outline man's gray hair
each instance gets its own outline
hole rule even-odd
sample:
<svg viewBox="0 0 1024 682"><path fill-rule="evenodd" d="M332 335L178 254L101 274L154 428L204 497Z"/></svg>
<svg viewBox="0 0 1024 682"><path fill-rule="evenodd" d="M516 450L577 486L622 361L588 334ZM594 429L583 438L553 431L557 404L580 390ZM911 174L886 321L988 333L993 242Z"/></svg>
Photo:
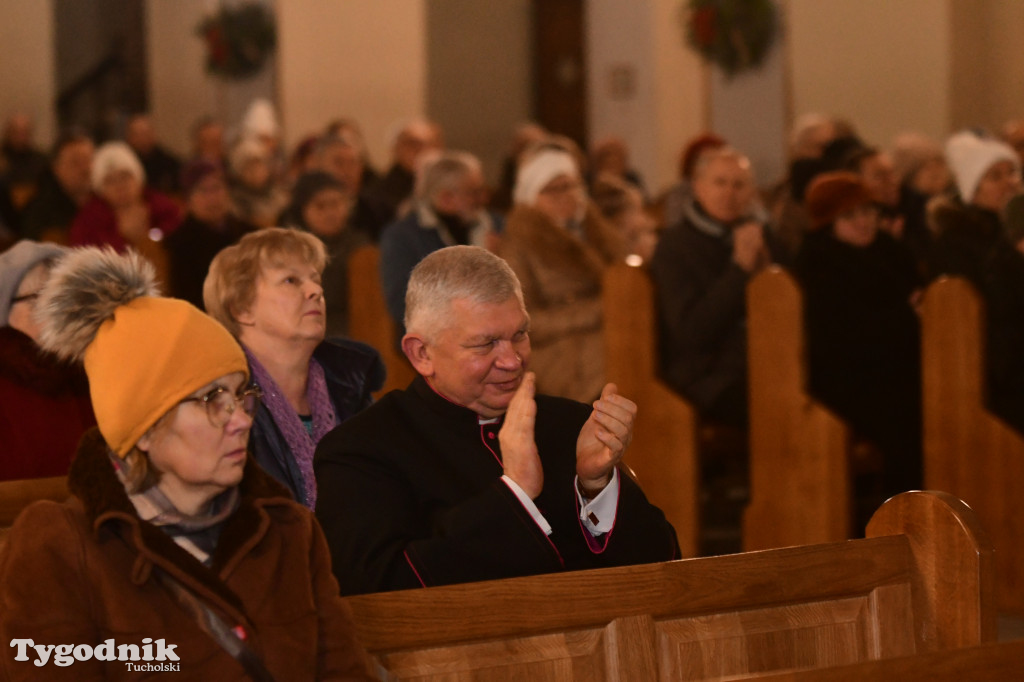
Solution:
<svg viewBox="0 0 1024 682"><path fill-rule="evenodd" d="M421 170L417 179L415 194L418 199L431 205L441 192L454 189L471 173L481 171L481 165L477 157L467 152L459 151L447 151L427 163Z"/></svg>
<svg viewBox="0 0 1024 682"><path fill-rule="evenodd" d="M452 246L435 251L422 260L412 271L406 293L405 326L410 333L420 334L431 340L449 324L448 317L452 303L459 299L469 299L475 303L500 304L514 298L525 308L521 285L513 270L504 260L483 248L472 246Z"/></svg>

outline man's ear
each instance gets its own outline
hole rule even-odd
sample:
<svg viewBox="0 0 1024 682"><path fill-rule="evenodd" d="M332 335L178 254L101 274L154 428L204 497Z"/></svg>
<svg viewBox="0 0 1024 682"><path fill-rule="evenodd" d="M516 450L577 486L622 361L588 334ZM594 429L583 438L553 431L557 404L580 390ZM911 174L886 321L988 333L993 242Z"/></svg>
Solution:
<svg viewBox="0 0 1024 682"><path fill-rule="evenodd" d="M421 375L425 377L432 377L434 373L430 350L425 340L421 336L411 333L407 333L402 339L401 344L402 350L416 371Z"/></svg>
<svg viewBox="0 0 1024 682"><path fill-rule="evenodd" d="M148 454L152 444L152 428L148 430L140 437L135 446L140 451Z"/></svg>

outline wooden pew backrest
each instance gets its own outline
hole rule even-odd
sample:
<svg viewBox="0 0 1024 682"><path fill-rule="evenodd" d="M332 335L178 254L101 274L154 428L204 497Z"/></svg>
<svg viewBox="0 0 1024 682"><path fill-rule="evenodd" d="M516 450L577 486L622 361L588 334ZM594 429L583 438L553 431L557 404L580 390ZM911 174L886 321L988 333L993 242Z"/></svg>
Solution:
<svg viewBox="0 0 1024 682"><path fill-rule="evenodd" d="M912 682L960 682L967 680L974 682L1005 682L1009 680L1019 679L1024 661L1024 639L1000 643L991 643L957 649L862 663L825 669L797 671L768 675L761 678L762 682L862 682L869 680Z"/></svg>
<svg viewBox="0 0 1024 682"><path fill-rule="evenodd" d="M965 279L941 278L928 287L922 302L922 354L925 485L930 488L946 490L962 499L976 511L997 550L997 573L1001 608L1009 612L1024 613L1024 516L1020 509L1020 486L1024 478L1024 437L990 412L985 405L984 302Z"/></svg>
<svg viewBox="0 0 1024 682"><path fill-rule="evenodd" d="M862 540L637 566L539 576L348 598L359 637L390 679L505 680L700 680L803 668L835 666L991 641L995 636L995 614L990 593L991 551L969 508L945 494L917 492L895 497L876 513L868 534L898 532Z"/></svg>
<svg viewBox="0 0 1024 682"><path fill-rule="evenodd" d="M395 328L385 304L379 276L379 247L368 245L356 249L350 256L348 265L349 279L349 335L352 339L369 344L379 352L387 370L387 376L384 386L376 396L383 395L392 390L405 388L415 377L415 373L404 354L398 351L395 342Z"/></svg>
<svg viewBox="0 0 1024 682"><path fill-rule="evenodd" d="M809 396L802 294L793 276L775 265L757 275L747 287L751 500L744 516L744 550L749 550L836 541L851 537L851 500L849 468L848 433L845 423Z"/></svg>
<svg viewBox="0 0 1024 682"><path fill-rule="evenodd" d="M645 269L617 264L606 269L603 279L603 315L607 380L616 383L621 393L638 404L638 413L633 440L623 460L635 473L648 498L663 511L675 529L683 556L695 556L698 552L700 524L699 511L699 468L697 454L697 419L695 409L658 378L658 341L653 284Z"/></svg>

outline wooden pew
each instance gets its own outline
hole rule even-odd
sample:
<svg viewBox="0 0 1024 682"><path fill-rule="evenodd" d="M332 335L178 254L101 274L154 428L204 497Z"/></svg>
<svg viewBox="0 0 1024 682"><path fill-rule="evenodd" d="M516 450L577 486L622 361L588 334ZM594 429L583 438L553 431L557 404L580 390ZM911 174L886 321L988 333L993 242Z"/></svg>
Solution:
<svg viewBox="0 0 1024 682"><path fill-rule="evenodd" d="M1024 437L987 410L984 403L985 390L984 349L985 335L983 301L967 281L959 278L942 278L927 288L922 305L922 349L923 375L924 465L926 486L947 490L961 498L975 510L990 534L997 549L997 570L1000 607L1007 612L1024 613L1024 514L1020 509L1021 483L1024 479Z"/></svg>
<svg viewBox="0 0 1024 682"><path fill-rule="evenodd" d="M846 666L781 673L760 677L761 682L862 682L866 680L897 680L901 682L961 682L965 680L997 682L1003 682L1020 678L1024 656L1024 639L999 643L994 643L898 658L873 661Z"/></svg>
<svg viewBox="0 0 1024 682"><path fill-rule="evenodd" d="M30 504L38 500L64 501L69 495L65 476L33 479L0 481L0 549L2 549L7 531L21 511Z"/></svg>
<svg viewBox="0 0 1024 682"><path fill-rule="evenodd" d="M993 602L992 549L969 507L945 493L911 492L893 498L877 511L868 527L867 539L646 565L537 576L348 598L358 636L380 667L383 679L506 680L698 680L850 664L972 645L996 640L996 616Z"/></svg>
<svg viewBox="0 0 1024 682"><path fill-rule="evenodd" d="M699 473L697 439L697 417L694 408L659 379L657 372L657 329L653 284L645 270L618 263L606 269L603 279L603 318L607 380L616 383L621 393L638 404L638 415L633 440L625 457L626 464L633 470L650 501L661 509L675 529L683 556L697 556L700 532L699 495Z"/></svg>
<svg viewBox="0 0 1024 682"><path fill-rule="evenodd" d="M744 550L748 550L836 541L851 537L852 510L848 429L843 421L810 397L808 389L802 294L794 278L781 268L773 267L759 273L747 287L751 500L744 517Z"/></svg>
<svg viewBox="0 0 1024 682"><path fill-rule="evenodd" d="M372 346L379 352L387 369L387 378L379 396L395 389L404 389L415 376L415 372L405 356L395 346L395 328L386 307L379 277L379 247L368 245L357 249L351 254L348 265L349 279L349 337Z"/></svg>

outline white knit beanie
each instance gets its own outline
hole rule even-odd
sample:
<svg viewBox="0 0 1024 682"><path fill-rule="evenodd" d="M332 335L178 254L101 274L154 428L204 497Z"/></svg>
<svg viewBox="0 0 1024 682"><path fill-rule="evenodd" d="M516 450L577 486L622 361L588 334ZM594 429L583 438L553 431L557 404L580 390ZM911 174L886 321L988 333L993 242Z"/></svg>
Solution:
<svg viewBox="0 0 1024 682"><path fill-rule="evenodd" d="M951 136L946 142L945 153L947 161L954 175L961 199L966 203L970 203L973 199L981 179L992 166L1001 161L1010 161L1018 170L1020 166L1019 159L1013 148L1001 141L989 138L983 138L969 131L962 131Z"/></svg>
<svg viewBox="0 0 1024 682"><path fill-rule="evenodd" d="M260 97L251 103L242 121L242 128L243 134L250 135L276 137L279 132L279 126L274 108L270 101Z"/></svg>
<svg viewBox="0 0 1024 682"><path fill-rule="evenodd" d="M112 173L120 171L129 171L143 186L146 181L145 171L137 156L130 146L121 141L112 141L101 145L96 151L93 157L91 169L91 183L94 190L99 192L105 179Z"/></svg>
<svg viewBox="0 0 1024 682"><path fill-rule="evenodd" d="M567 152L551 149L545 149L530 158L519 168L516 183L513 194L514 204L533 205L540 191L553 180L563 174L579 180L579 170L572 156Z"/></svg>

